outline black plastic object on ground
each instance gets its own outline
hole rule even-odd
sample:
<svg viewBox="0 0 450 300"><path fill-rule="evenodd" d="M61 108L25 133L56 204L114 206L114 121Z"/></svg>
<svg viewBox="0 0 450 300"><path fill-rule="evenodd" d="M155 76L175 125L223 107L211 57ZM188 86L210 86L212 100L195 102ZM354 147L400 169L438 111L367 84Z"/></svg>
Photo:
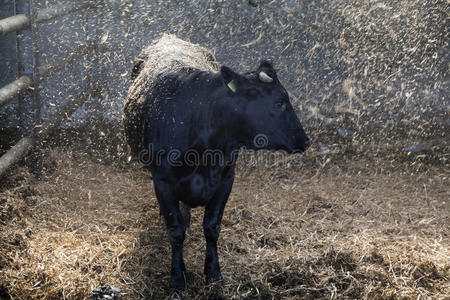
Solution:
<svg viewBox="0 0 450 300"><path fill-rule="evenodd" d="M106 285L102 285L102 287L100 288L94 289L91 294L91 298L94 300L106 299L111 300L120 300L121 298L120 296L122 292L119 288L112 286Z"/></svg>

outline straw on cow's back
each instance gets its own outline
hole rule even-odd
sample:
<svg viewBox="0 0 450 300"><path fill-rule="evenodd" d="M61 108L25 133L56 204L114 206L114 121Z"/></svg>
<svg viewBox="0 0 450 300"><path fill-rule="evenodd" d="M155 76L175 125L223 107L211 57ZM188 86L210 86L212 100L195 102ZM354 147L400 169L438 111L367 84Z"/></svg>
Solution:
<svg viewBox="0 0 450 300"><path fill-rule="evenodd" d="M143 139L144 121L143 114L148 101L152 101L155 97L153 95L152 90L157 88L160 90L165 88L157 85L168 75L179 72L190 73L196 70L200 70L213 72L217 72L220 66L216 61L213 54L209 51L201 46L184 41L173 35L164 35L143 50L136 59L132 69L132 83L125 101L123 118L125 130L128 142L131 148L133 155L138 155L143 149Z"/></svg>

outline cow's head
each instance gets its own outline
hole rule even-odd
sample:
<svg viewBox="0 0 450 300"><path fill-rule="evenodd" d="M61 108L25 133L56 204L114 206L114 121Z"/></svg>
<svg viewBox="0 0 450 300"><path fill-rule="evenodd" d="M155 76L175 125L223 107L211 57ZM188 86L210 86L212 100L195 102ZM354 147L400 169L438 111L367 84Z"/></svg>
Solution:
<svg viewBox="0 0 450 300"><path fill-rule="evenodd" d="M290 102L288 93L278 80L276 73L271 64L267 61L263 61L257 70L241 74L236 73L224 65L221 69L221 74L225 86L228 90L228 96L233 98L233 104L238 114L238 137L246 147L253 149L285 150L290 153L305 151L309 146L310 142Z"/></svg>

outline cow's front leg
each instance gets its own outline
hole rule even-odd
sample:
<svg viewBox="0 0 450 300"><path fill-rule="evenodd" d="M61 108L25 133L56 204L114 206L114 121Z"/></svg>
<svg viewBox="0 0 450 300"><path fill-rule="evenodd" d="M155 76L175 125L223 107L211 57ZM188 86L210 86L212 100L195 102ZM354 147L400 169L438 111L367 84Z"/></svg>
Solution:
<svg viewBox="0 0 450 300"><path fill-rule="evenodd" d="M185 237L186 226L179 208L179 204L173 196L169 185L165 182L154 180L155 187L155 191L160 207L162 215L163 214L168 232L172 252L171 271L171 280L170 287L174 290L183 291L185 287L185 280L184 275L185 271L185 267L183 259L183 244Z"/></svg>
<svg viewBox="0 0 450 300"><path fill-rule="evenodd" d="M232 188L234 178L234 174L227 180L208 205L206 206L205 211L203 225L206 242L206 253L204 269L206 280L208 284L222 279L217 250L217 243L220 232L220 226L225 206Z"/></svg>
<svg viewBox="0 0 450 300"><path fill-rule="evenodd" d="M183 259L183 244L185 237L185 226L180 222L183 222L179 220L174 222L167 226L168 228L168 232L172 250L171 275L171 288L173 289L182 291L185 287L185 281L184 274L186 270L185 265Z"/></svg>

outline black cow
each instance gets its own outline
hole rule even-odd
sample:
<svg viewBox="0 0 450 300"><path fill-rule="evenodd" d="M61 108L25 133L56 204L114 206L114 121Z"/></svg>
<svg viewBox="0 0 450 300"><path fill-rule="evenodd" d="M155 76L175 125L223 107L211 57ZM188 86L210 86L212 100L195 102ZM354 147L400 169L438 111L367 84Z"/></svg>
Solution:
<svg viewBox="0 0 450 300"><path fill-rule="evenodd" d="M161 76L146 97L146 103L143 109L143 137L145 148L140 157L150 169L158 202L168 230L172 250L171 289L183 290L185 286L184 272L185 268L182 251L186 228L189 226L189 216L183 208L205 206L203 225L207 245L204 272L208 283L221 279L217 247L222 216L233 184L237 150L243 147L250 149L284 150L289 153L301 152L307 149L310 143L292 106L287 92L278 80L276 72L269 62L263 61L255 71L239 74L223 65L218 73L190 69ZM125 121L126 129L132 126ZM139 65L134 67L135 71L140 69Z"/></svg>

